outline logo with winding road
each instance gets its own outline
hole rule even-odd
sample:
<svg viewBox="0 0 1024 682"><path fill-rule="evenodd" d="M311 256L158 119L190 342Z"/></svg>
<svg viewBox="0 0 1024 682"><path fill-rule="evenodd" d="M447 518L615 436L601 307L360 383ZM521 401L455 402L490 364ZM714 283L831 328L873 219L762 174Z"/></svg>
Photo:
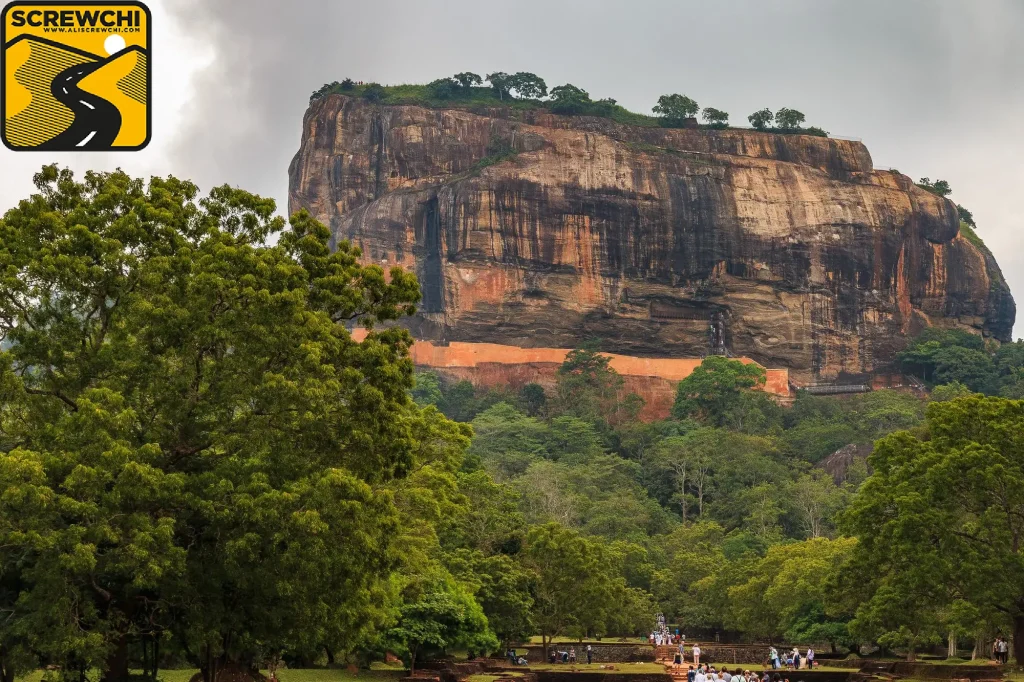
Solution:
<svg viewBox="0 0 1024 682"><path fill-rule="evenodd" d="M5 146L14 151L134 151L147 146L151 133L150 11L140 2L74 3L12 2L4 8L2 18L3 67L2 72L2 139Z"/></svg>

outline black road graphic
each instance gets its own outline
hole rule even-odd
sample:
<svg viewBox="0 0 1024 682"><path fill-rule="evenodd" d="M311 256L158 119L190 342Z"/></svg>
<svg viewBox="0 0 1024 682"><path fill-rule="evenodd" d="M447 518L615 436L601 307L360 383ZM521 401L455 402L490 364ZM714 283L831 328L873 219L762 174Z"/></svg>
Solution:
<svg viewBox="0 0 1024 682"><path fill-rule="evenodd" d="M106 61L96 63L80 64L65 70L55 76L51 84L51 93L59 101L73 111L75 118L69 128L36 148L43 150L74 150L109 149L120 130L121 122L121 115L118 109L108 101L78 88L78 82L90 73L104 65Z"/></svg>

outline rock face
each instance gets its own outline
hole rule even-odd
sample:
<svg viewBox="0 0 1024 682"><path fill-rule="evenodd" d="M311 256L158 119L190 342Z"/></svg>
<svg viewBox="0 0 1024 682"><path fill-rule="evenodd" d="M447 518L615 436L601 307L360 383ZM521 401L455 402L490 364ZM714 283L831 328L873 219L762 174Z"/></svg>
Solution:
<svg viewBox="0 0 1024 682"><path fill-rule="evenodd" d="M365 261L414 269L423 287L423 303L411 326L416 337L436 341L490 342L522 347L574 348L582 339L597 338L603 351L646 357L695 357L707 352L716 321L728 351L770 367L786 367L801 381L877 373L888 368L909 337L928 325L956 327L1008 341L1016 312L1013 300L992 255L960 233L955 205L916 187L906 175L873 169L868 149L856 141L739 130L676 130L627 126L602 118L556 116L545 111L432 109L415 106L379 106L338 94L315 101L305 115L301 146L289 169L291 212L304 207L332 229L335 240L348 240L361 248Z"/></svg>

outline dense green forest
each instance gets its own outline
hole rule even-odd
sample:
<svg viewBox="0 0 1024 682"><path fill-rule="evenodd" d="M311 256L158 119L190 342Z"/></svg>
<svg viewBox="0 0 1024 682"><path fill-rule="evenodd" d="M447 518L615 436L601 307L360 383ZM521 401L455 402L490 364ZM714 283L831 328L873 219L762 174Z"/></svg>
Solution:
<svg viewBox="0 0 1024 682"><path fill-rule="evenodd" d="M650 424L636 419L641 403L593 347L570 352L552 387L490 392L415 371L409 358L410 334L394 323L415 310L420 290L410 273L363 264L349 243L329 250L329 230L301 211L284 224L271 201L225 186L200 199L195 185L173 178L134 179L122 173L90 173L80 180L51 165L36 176L38 192L0 219L0 671L4 682L44 664L62 680L128 680L133 670L155 678L161 665L193 665L211 682L224 670L243 673L266 661L368 663L394 651L410 664L453 649L480 655L532 635L590 637L645 633L659 610L693 634L715 630L748 640L828 643L840 650L863 644L906 655L950 637L982 642L996 632L1013 633L1018 661L1024 641L1024 404L1019 398L1024 344L992 344L956 331L929 331L898 358L932 388L931 399L888 390L834 399L802 394L786 409L759 390L764 371L723 357L710 357L680 385L671 418ZM825 469L829 455L850 443L875 452ZM348 332L354 323L370 329L360 344Z"/></svg>

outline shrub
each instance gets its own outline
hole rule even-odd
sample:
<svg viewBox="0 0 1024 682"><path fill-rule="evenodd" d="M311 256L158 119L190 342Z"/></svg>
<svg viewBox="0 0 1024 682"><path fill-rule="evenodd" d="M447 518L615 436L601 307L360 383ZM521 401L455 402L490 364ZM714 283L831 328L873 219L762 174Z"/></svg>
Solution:
<svg viewBox="0 0 1024 682"><path fill-rule="evenodd" d="M365 86L362 94L363 98L372 103L382 102L386 95L384 87L377 83L370 83Z"/></svg>

